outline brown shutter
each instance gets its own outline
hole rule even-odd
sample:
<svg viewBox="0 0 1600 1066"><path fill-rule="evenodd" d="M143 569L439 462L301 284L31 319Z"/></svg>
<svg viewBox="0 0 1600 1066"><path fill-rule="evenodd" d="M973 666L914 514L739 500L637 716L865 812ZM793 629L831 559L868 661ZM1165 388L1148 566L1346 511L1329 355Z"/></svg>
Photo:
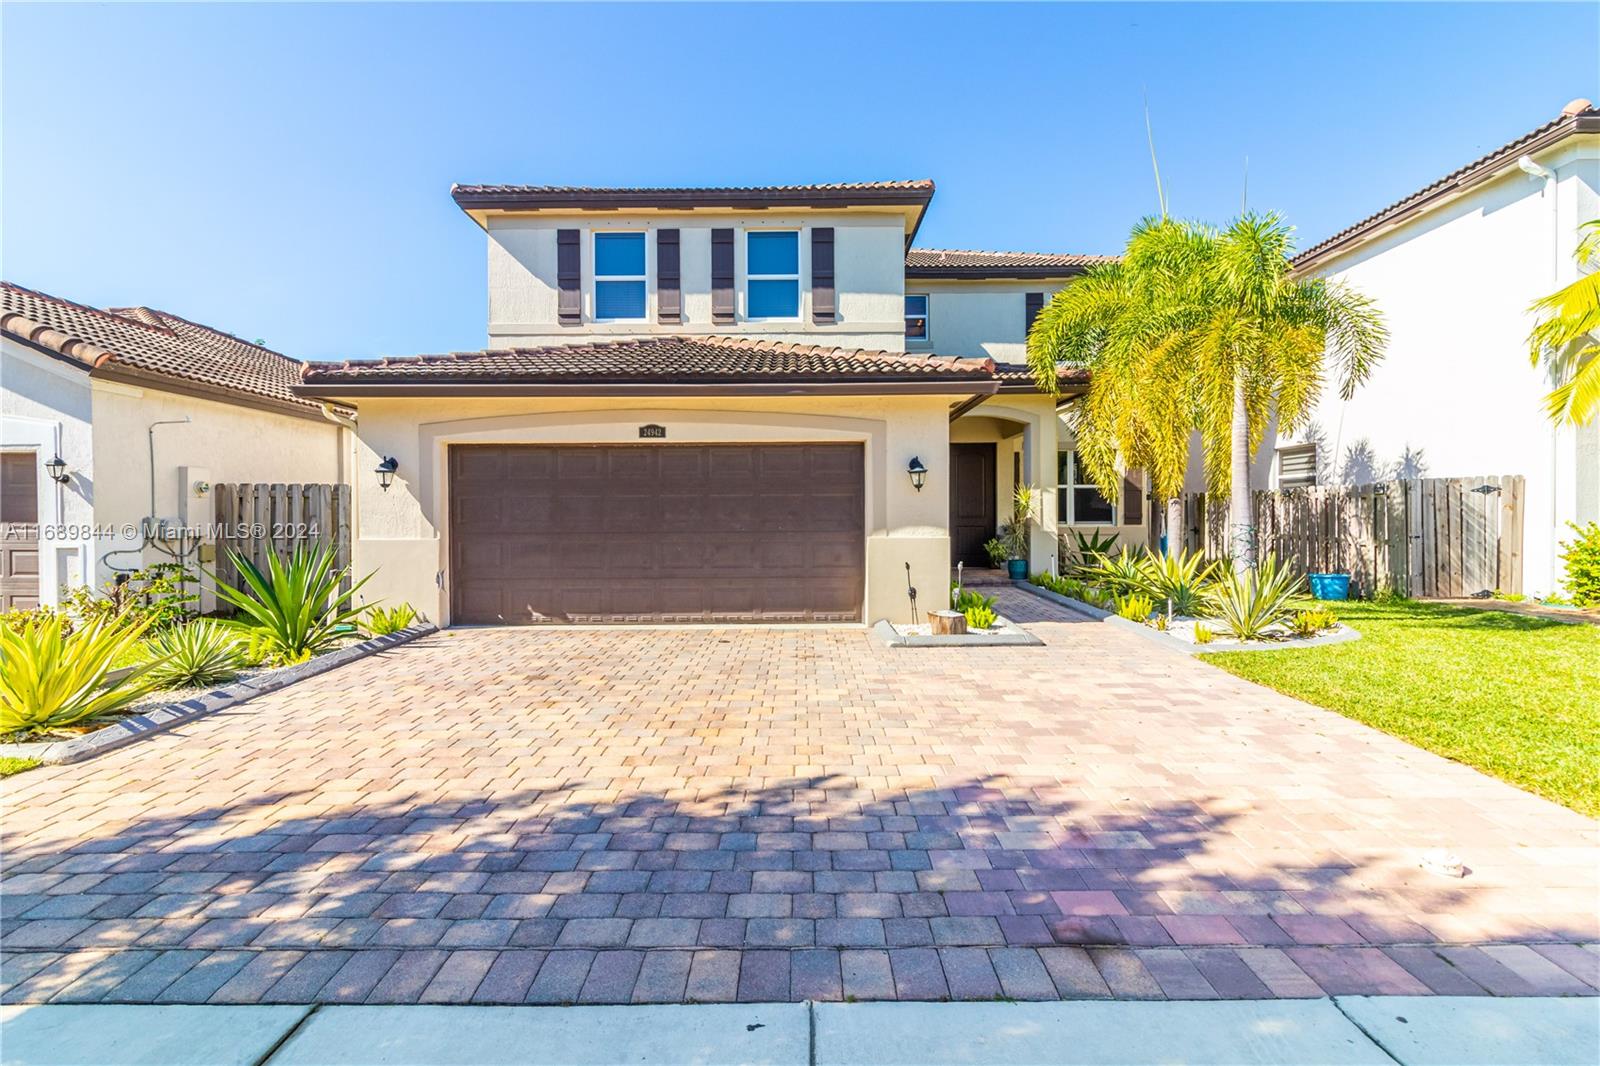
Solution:
<svg viewBox="0 0 1600 1066"><path fill-rule="evenodd" d="M678 323L682 321L681 307L680 254L679 229L659 229L656 234L657 268L658 323Z"/></svg>
<svg viewBox="0 0 1600 1066"><path fill-rule="evenodd" d="M836 318L835 283L834 278L834 229L830 227L816 227L811 230L812 314L814 323L821 324L833 323Z"/></svg>
<svg viewBox="0 0 1600 1066"><path fill-rule="evenodd" d="M711 260L712 288L712 309L713 321L719 324L732 324L735 320L734 283L734 229L712 229L712 256Z"/></svg>
<svg viewBox="0 0 1600 1066"><path fill-rule="evenodd" d="M580 231L575 229L563 229L557 231L558 255L557 271L558 277L558 321L564 325L576 325L582 322L581 299L581 266Z"/></svg>
<svg viewBox="0 0 1600 1066"><path fill-rule="evenodd" d="M1025 296L1025 336L1030 331L1036 318L1042 310L1045 296L1044 292L1027 292Z"/></svg>
<svg viewBox="0 0 1600 1066"><path fill-rule="evenodd" d="M1144 520L1144 508L1141 471L1136 470L1124 472L1121 491L1122 525L1141 525Z"/></svg>

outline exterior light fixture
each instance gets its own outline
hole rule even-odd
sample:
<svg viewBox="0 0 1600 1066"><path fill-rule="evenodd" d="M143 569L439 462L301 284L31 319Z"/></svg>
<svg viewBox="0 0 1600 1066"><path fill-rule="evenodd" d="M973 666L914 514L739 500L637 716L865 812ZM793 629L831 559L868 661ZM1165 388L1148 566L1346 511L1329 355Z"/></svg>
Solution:
<svg viewBox="0 0 1600 1066"><path fill-rule="evenodd" d="M44 464L46 472L50 478L58 483L65 484L70 480L66 472L68 464L57 454Z"/></svg>
<svg viewBox="0 0 1600 1066"><path fill-rule="evenodd" d="M383 458L374 471L378 474L381 489L387 491L392 483L399 465L398 460L391 456Z"/></svg>
<svg viewBox="0 0 1600 1066"><path fill-rule="evenodd" d="M924 486L928 471L920 458L913 456L908 465L907 472L914 488L920 492Z"/></svg>

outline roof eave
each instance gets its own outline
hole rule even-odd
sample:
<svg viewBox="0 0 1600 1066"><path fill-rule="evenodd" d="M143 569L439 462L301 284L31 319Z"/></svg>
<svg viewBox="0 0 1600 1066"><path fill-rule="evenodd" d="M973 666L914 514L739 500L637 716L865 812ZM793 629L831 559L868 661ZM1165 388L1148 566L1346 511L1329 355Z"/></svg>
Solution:
<svg viewBox="0 0 1600 1066"><path fill-rule="evenodd" d="M232 390L174 375L151 371L131 366L113 358L90 370L90 378L168 392L235 406L292 416L318 422L325 421L320 410L310 401L297 402L258 394Z"/></svg>
<svg viewBox="0 0 1600 1066"><path fill-rule="evenodd" d="M767 382L739 381L691 383L653 382L573 382L559 383L507 380L445 380L402 382L305 382L290 387L296 395L309 399L352 397L491 396L636 396L675 397L730 396L969 395L999 392L1001 382L985 378L953 378L945 380L856 380Z"/></svg>
<svg viewBox="0 0 1600 1066"><path fill-rule="evenodd" d="M907 265L905 269L906 279L933 280L1060 280L1065 281L1083 274L1088 270L1088 266L1010 267L999 268L977 267L916 267Z"/></svg>

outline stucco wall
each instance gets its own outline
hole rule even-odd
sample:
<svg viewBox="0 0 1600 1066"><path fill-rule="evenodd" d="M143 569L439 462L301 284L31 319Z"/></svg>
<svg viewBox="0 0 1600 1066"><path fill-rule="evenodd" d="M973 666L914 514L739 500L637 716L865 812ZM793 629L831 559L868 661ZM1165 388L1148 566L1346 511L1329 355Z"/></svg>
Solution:
<svg viewBox="0 0 1600 1066"><path fill-rule="evenodd" d="M355 485L357 516L354 556L358 572L377 571L364 592L390 603L408 601L436 620L448 621L448 592L436 578L449 567L446 449L453 443L486 442L639 444L638 425L654 422L667 427L667 442L861 441L866 453L866 622L880 618L909 619L905 563L910 563L922 610L939 600L948 583L948 409L955 396L912 397L639 399L624 400L520 398L362 399ZM370 471L385 454L401 464L392 488L384 493ZM923 491L915 492L904 470L915 455L930 468Z"/></svg>
<svg viewBox="0 0 1600 1066"><path fill-rule="evenodd" d="M1000 362L1017 363L1026 362L1026 293L1044 292L1046 301L1064 285L1058 281L955 281L908 278L905 292L929 294L929 339L907 343L908 350L966 357L990 357Z"/></svg>
<svg viewBox="0 0 1600 1066"><path fill-rule="evenodd" d="M563 344L594 340L670 334L745 335L777 340L890 350L903 349L904 218L899 213L769 213L711 216L654 212L646 214L490 217L488 224L488 344L492 347ZM746 231L752 229L799 230L800 316L793 321L749 321L746 315ZM597 322L594 318L593 233L604 232L645 232L647 313L643 321ZM819 325L811 321L810 227L834 226L837 322ZM683 323L663 325L657 322L655 233L662 228L679 228ZM567 227L580 229L583 323L575 327L558 324L556 232ZM735 228L735 300L737 323L714 324L711 311L711 230Z"/></svg>
<svg viewBox="0 0 1600 1066"><path fill-rule="evenodd" d="M95 549L93 534L96 473L90 424L93 403L87 373L6 338L0 338L0 448L32 453L38 465L40 603L56 604L60 588L85 584L90 578ZM67 463L69 482L61 486L46 476L42 465L57 454Z"/></svg>
<svg viewBox="0 0 1600 1066"><path fill-rule="evenodd" d="M999 394L949 425L949 442L996 443L996 513L999 524L1007 523L1012 510L1017 468L1021 467L1022 482L1038 490L1038 518L1032 528L1029 558L1030 572L1049 570L1055 558L1058 533L1057 509L1056 458L1060 425L1053 398L1037 394Z"/></svg>
<svg viewBox="0 0 1600 1066"><path fill-rule="evenodd" d="M149 427L154 421L189 418L189 423L155 427L155 516L202 526L212 521L213 500L193 492L193 482L335 483L342 480L341 431L337 425L150 389L96 380L93 385L93 436L97 482L94 495L95 522L102 527L136 526L150 514L151 471ZM170 559L151 547L140 552L140 538L118 537L100 546L101 560L108 550L136 552L111 556L110 565L122 568ZM98 580L105 581L112 575L103 561Z"/></svg>
<svg viewBox="0 0 1600 1066"><path fill-rule="evenodd" d="M1572 140L1540 160L1559 174L1555 188L1516 170L1327 264L1320 273L1351 284L1377 301L1392 335L1386 360L1349 403L1329 388L1317 412L1315 429L1300 438L1319 437L1333 475L1376 465L1381 476L1409 449L1421 451L1423 476L1524 475L1526 482L1524 589L1532 594L1552 590L1560 573L1555 546L1567 522L1600 519L1600 429L1552 431L1540 403L1550 384L1528 359L1529 303L1576 278L1572 256L1580 222L1600 215L1600 136Z"/></svg>

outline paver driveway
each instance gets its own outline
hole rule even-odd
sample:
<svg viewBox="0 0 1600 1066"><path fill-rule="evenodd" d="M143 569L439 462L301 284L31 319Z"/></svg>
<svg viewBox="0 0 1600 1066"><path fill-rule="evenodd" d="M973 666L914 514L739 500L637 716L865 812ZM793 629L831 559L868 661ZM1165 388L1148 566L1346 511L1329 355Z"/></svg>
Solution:
<svg viewBox="0 0 1600 1066"><path fill-rule="evenodd" d="M8 1000L605 1002L750 999L1302 996L1347 993L1594 993L1596 988L1597 823L1332 714L1306 706L1011 589L1001 607L1047 640L1047 648L885 650L858 629L452 631L331 673L82 765L33 771L4 785L4 995ZM1421 853L1442 846L1460 853L1471 873L1458 881L1418 870Z"/></svg>

